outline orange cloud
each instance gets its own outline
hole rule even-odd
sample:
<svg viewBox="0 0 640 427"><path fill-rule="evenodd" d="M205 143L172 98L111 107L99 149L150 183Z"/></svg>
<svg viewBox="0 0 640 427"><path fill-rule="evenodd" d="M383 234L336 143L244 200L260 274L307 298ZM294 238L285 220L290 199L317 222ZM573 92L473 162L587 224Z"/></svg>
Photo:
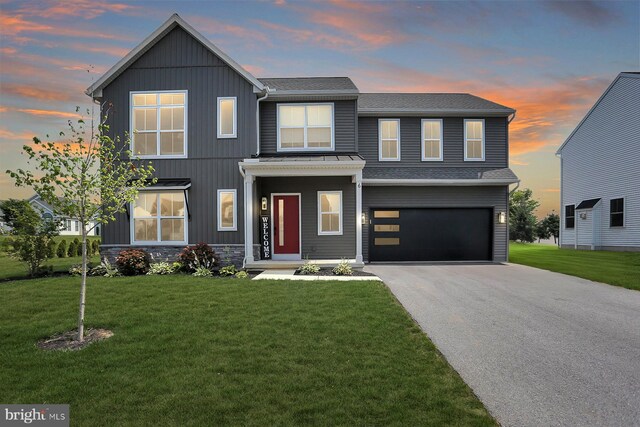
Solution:
<svg viewBox="0 0 640 427"><path fill-rule="evenodd" d="M541 190L544 192L559 193L560 191L560 189L558 188L546 188Z"/></svg>
<svg viewBox="0 0 640 427"><path fill-rule="evenodd" d="M230 24L227 22L202 16L188 16L185 19L203 32L209 34L214 34L224 36L231 36L234 38L246 40L253 42L259 42L265 44L270 44L269 38L266 34L254 29Z"/></svg>
<svg viewBox="0 0 640 427"><path fill-rule="evenodd" d="M89 43L79 42L69 44L68 47L74 50L97 53L110 55L119 58L126 56L131 49L108 45L100 45L93 43Z"/></svg>
<svg viewBox="0 0 640 427"><path fill-rule="evenodd" d="M27 141L32 140L34 134L29 132L15 132L5 128L0 128L0 139L4 140L17 141Z"/></svg>
<svg viewBox="0 0 640 427"><path fill-rule="evenodd" d="M264 72L264 68L259 66L246 64L248 65L243 65L244 70L245 69L255 76L258 75L265 73Z"/></svg>
<svg viewBox="0 0 640 427"><path fill-rule="evenodd" d="M10 95L18 97L33 98L31 99L54 101L67 101L73 98L69 92L53 90L54 89L48 89L31 85L7 83L1 86L1 89L4 96Z"/></svg>
<svg viewBox="0 0 640 427"><path fill-rule="evenodd" d="M16 109L16 111L26 114L41 117L57 117L67 119L77 119L81 118L81 115L77 113L72 113L68 112L51 110L29 109Z"/></svg>
<svg viewBox="0 0 640 427"><path fill-rule="evenodd" d="M349 47L355 47L354 41L345 39L344 37L327 34L313 30L299 29L277 24L262 20L256 20L255 22L267 29L274 31L277 35L290 41L294 41L303 44L316 44L335 49L345 49Z"/></svg>
<svg viewBox="0 0 640 427"><path fill-rule="evenodd" d="M49 18L58 19L66 17L80 17L86 19L93 19L107 12L116 13L120 14L137 9L137 7L121 3L110 3L105 1L91 0L75 0L71 6L68 1L59 1L51 1L45 2L50 6L41 7L42 5L36 8L32 7L24 7L19 9L19 13Z"/></svg>

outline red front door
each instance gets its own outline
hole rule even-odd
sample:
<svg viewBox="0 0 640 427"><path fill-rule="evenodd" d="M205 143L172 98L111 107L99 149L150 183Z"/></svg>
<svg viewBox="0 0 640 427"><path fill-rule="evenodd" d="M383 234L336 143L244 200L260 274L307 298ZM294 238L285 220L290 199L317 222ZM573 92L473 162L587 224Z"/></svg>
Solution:
<svg viewBox="0 0 640 427"><path fill-rule="evenodd" d="M300 239L299 232L300 228L299 203L299 195L273 195L273 251L274 255L291 255L300 253Z"/></svg>

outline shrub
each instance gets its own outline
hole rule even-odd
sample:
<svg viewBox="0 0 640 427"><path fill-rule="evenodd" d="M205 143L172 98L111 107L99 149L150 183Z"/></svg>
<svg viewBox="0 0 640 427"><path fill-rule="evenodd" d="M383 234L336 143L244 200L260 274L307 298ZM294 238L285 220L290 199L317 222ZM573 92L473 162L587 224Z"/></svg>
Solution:
<svg viewBox="0 0 640 427"><path fill-rule="evenodd" d="M100 242L99 240L94 240L92 241L91 242L91 256L99 254L99 250Z"/></svg>
<svg viewBox="0 0 640 427"><path fill-rule="evenodd" d="M178 257L178 261L181 265L181 269L188 272L195 272L200 267L210 270L219 264L219 256L205 243L199 243L193 246L189 246L185 247Z"/></svg>
<svg viewBox="0 0 640 427"><path fill-rule="evenodd" d="M304 275L307 275L318 274L320 270L320 266L307 260L304 265L300 267L300 273Z"/></svg>
<svg viewBox="0 0 640 427"><path fill-rule="evenodd" d="M173 271L175 272L179 272L182 268L182 264L178 262L173 262L171 265Z"/></svg>
<svg viewBox="0 0 640 427"><path fill-rule="evenodd" d="M67 256L70 257L75 257L76 255L77 250L75 240L70 242L68 247L67 250Z"/></svg>
<svg viewBox="0 0 640 427"><path fill-rule="evenodd" d="M235 265L231 264L221 268L219 272L220 276L231 276L235 275L238 271Z"/></svg>
<svg viewBox="0 0 640 427"><path fill-rule="evenodd" d="M204 267L201 266L196 268L192 275L196 277L212 277L213 273L208 269Z"/></svg>
<svg viewBox="0 0 640 427"><path fill-rule="evenodd" d="M82 244L79 240L78 238L74 238L73 242L75 246L76 250L75 256L82 256Z"/></svg>
<svg viewBox="0 0 640 427"><path fill-rule="evenodd" d="M235 275L236 278L240 279L244 279L248 278L248 273L245 271L238 271Z"/></svg>
<svg viewBox="0 0 640 427"><path fill-rule="evenodd" d="M143 250L139 249L126 249L119 253L116 259L116 264L120 273L126 276L130 276L146 274L149 271L150 259L149 255Z"/></svg>
<svg viewBox="0 0 640 427"><path fill-rule="evenodd" d="M106 257L105 257L101 264L97 266L90 269L88 273L90 276L94 276L115 277L121 275L119 271L110 263Z"/></svg>
<svg viewBox="0 0 640 427"><path fill-rule="evenodd" d="M352 272L352 268L349 263L346 259L342 259L340 263L333 269L333 274L338 275L352 275L353 271Z"/></svg>
<svg viewBox="0 0 640 427"><path fill-rule="evenodd" d="M54 258L56 255L57 244L56 244L55 240L51 239L48 243L47 246L47 254L48 258Z"/></svg>
<svg viewBox="0 0 640 427"><path fill-rule="evenodd" d="M67 255L67 243L64 239L59 242L56 253L58 258L65 258Z"/></svg>
<svg viewBox="0 0 640 427"><path fill-rule="evenodd" d="M152 263L150 266L149 271L145 274L150 275L166 275L174 273L174 270L172 265L166 262L158 262L156 263Z"/></svg>

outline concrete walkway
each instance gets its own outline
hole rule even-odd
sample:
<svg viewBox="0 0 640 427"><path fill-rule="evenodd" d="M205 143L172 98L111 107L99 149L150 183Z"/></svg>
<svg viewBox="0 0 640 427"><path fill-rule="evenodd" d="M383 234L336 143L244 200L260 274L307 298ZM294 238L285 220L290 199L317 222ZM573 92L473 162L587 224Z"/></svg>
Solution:
<svg viewBox="0 0 640 427"><path fill-rule="evenodd" d="M364 268L382 279L501 424L510 426L640 426L640 292L611 286L529 267L510 265L375 265Z"/></svg>

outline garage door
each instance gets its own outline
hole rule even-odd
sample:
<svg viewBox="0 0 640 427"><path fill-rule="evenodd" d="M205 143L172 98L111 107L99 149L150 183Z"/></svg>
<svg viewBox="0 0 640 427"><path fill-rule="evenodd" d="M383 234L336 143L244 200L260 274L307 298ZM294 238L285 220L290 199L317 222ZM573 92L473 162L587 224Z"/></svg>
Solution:
<svg viewBox="0 0 640 427"><path fill-rule="evenodd" d="M488 208L397 209L372 209L370 213L370 261L483 261L492 260L492 209Z"/></svg>

